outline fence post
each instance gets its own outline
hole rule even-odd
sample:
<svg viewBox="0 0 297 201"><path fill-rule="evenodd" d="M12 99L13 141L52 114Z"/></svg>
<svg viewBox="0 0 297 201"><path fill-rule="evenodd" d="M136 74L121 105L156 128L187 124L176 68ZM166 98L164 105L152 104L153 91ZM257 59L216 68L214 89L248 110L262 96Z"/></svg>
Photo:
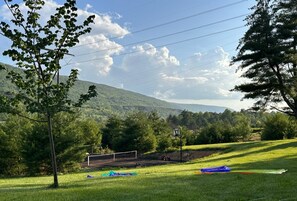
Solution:
<svg viewBox="0 0 297 201"><path fill-rule="evenodd" d="M137 149L135 152L135 159L137 159Z"/></svg>
<svg viewBox="0 0 297 201"><path fill-rule="evenodd" d="M115 153L113 153L113 161L115 161Z"/></svg>
<svg viewBox="0 0 297 201"><path fill-rule="evenodd" d="M89 163L90 161L89 160L89 156L88 154L87 161L89 167Z"/></svg>

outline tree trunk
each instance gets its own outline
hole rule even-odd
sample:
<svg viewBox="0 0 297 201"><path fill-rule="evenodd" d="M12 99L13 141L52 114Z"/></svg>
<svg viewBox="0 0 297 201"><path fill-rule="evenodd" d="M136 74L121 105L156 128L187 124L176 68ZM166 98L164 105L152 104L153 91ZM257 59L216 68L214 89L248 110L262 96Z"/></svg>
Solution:
<svg viewBox="0 0 297 201"><path fill-rule="evenodd" d="M53 137L52 128L52 118L50 113L48 112L47 111L47 116L48 130L49 138L51 153L51 161L53 170L54 182L53 186L54 188L58 188L59 184L58 184L57 167L56 157L54 141Z"/></svg>

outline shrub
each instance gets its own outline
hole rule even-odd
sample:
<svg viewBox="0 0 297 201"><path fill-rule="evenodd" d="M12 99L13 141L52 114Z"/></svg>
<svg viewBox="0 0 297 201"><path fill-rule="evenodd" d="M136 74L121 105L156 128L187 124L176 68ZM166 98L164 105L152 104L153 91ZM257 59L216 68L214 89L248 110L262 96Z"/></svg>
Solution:
<svg viewBox="0 0 297 201"><path fill-rule="evenodd" d="M277 113L268 117L264 123L264 127L261 135L261 139L264 140L278 140L286 138L292 138L296 136L297 134L297 125L296 120L292 119L291 120L288 116L281 113Z"/></svg>
<svg viewBox="0 0 297 201"><path fill-rule="evenodd" d="M200 144L209 144L216 143L231 142L236 141L237 137L232 128L230 124L225 123L221 122L217 122L219 123L214 123L202 129L200 133L197 138L197 143Z"/></svg>

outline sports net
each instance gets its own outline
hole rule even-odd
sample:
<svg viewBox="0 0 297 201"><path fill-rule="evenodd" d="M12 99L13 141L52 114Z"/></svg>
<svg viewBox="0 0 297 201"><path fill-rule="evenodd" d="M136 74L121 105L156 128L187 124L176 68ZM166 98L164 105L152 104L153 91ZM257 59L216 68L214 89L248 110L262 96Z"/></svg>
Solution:
<svg viewBox="0 0 297 201"><path fill-rule="evenodd" d="M87 163L89 167L92 163L98 163L106 161L117 161L126 160L137 159L137 151L129 151L125 152L120 152L109 154L93 154L88 156L87 159Z"/></svg>

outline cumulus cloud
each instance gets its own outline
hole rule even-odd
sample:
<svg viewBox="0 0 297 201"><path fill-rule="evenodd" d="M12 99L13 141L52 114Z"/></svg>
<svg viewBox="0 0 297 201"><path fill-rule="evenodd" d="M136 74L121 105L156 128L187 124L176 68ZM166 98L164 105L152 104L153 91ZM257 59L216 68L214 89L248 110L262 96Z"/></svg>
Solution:
<svg viewBox="0 0 297 201"><path fill-rule="evenodd" d="M239 95L230 91L234 86L238 80L239 75L235 74L235 69L229 66L230 60L229 55L221 46L207 52L197 52L190 57L183 63L178 60L175 56L171 55L169 49L165 47L159 49L150 44L145 44L133 47L139 52L132 55L124 56L122 68L126 71L121 75L127 79L122 79L121 81L126 89L136 91L141 93L148 94L161 99L229 99L238 98Z"/></svg>
<svg viewBox="0 0 297 201"><path fill-rule="evenodd" d="M124 85L125 89L131 90L150 95L153 95L156 89L162 88L163 83L162 78L163 75L176 70L180 65L180 63L178 59L170 54L169 50L165 47L161 48L155 48L152 44L148 44L138 45L132 48L133 54L128 54L124 56L120 67L123 72L121 74L117 79L121 81Z"/></svg>
<svg viewBox="0 0 297 201"><path fill-rule="evenodd" d="M106 76L110 71L113 64L113 55L119 54L124 49L121 45L115 42L110 40L109 37L117 37L122 38L130 32L126 28L121 26L113 21L113 17L107 14L95 13L89 11L93 6L87 3L84 9L78 9L77 13L78 15L78 23L81 24L87 17L91 15L95 15L94 24L91 24L92 30L90 34L86 35L80 37L80 42L77 48L70 49L70 53L75 57L67 58L71 60L71 63L68 67L81 69L80 74L80 79L86 79L97 82L102 76ZM56 1L50 0L45 0L45 4L41 11L41 24L45 24L46 22L53 13L55 13L56 8L60 6ZM11 19L11 14L6 6L2 6L0 16L6 20ZM25 3L21 3L20 6L21 11L26 11ZM118 19L121 15L116 15Z"/></svg>

